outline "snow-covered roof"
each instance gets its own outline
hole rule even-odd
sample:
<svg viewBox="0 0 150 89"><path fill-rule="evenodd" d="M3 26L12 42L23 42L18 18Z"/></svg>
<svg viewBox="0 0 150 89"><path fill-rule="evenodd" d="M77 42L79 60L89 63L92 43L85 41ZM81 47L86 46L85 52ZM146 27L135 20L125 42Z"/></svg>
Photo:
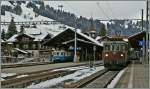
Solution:
<svg viewBox="0 0 150 89"><path fill-rule="evenodd" d="M97 45L102 46L104 45L100 43L94 39L78 31L77 30L77 34L78 34L88 39L96 44ZM74 30L70 29L73 31L76 31Z"/></svg>
<svg viewBox="0 0 150 89"><path fill-rule="evenodd" d="M36 35L33 37L35 37L34 41L41 41L50 33L41 33L40 35Z"/></svg>
<svg viewBox="0 0 150 89"><path fill-rule="evenodd" d="M7 40L9 42L15 42L16 40L16 36L17 38L18 34L16 34L14 35Z"/></svg>
<svg viewBox="0 0 150 89"><path fill-rule="evenodd" d="M104 45L100 43L94 39L88 36L81 32L81 29L76 29L77 34L89 40L97 45L102 46ZM68 25L68 28L60 33L56 35L56 36L67 30L71 30L71 31L75 32L74 28L73 27L69 27Z"/></svg>
<svg viewBox="0 0 150 89"><path fill-rule="evenodd" d="M2 38L1 41L1 42L5 42Z"/></svg>
<svg viewBox="0 0 150 89"><path fill-rule="evenodd" d="M98 36L94 39L97 41L101 39L101 38L102 37Z"/></svg>
<svg viewBox="0 0 150 89"><path fill-rule="evenodd" d="M25 51L18 48L13 48L16 50L21 52L25 54L29 53Z"/></svg>
<svg viewBox="0 0 150 89"><path fill-rule="evenodd" d="M144 30L142 31L141 31L132 35L127 38L129 38L133 37L142 33L146 31Z"/></svg>
<svg viewBox="0 0 150 89"><path fill-rule="evenodd" d="M2 0L1 5L5 5L9 6L14 7L10 2L7 1L3 1Z"/></svg>
<svg viewBox="0 0 150 89"><path fill-rule="evenodd" d="M34 41L41 41L50 33L43 33L35 35L34 35L27 33L23 33L26 35L32 38L34 38L33 42ZM15 42L17 37L19 36L19 33L14 35L6 41L10 42Z"/></svg>

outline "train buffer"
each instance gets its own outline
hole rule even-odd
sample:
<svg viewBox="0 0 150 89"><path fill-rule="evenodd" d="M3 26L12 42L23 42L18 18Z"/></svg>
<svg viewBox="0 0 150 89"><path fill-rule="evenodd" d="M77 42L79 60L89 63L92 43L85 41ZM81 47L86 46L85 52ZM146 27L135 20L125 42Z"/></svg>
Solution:
<svg viewBox="0 0 150 89"><path fill-rule="evenodd" d="M140 63L136 64L138 63L134 64L129 65L129 66L126 71L121 78L115 87L118 88L149 88L149 64L138 64Z"/></svg>

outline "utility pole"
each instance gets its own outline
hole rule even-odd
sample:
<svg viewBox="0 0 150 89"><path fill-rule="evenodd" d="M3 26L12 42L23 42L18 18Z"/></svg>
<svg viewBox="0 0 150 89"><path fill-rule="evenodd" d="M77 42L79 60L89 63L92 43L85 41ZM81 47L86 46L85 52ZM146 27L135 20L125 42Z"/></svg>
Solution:
<svg viewBox="0 0 150 89"><path fill-rule="evenodd" d="M95 55L96 49L96 45L94 45L93 48L94 54L94 58L93 67L96 68L95 65L95 60L96 56L95 58L96 53Z"/></svg>
<svg viewBox="0 0 150 89"><path fill-rule="evenodd" d="M0 2L0 14L1 12L1 0ZM1 49L0 51L0 60L1 58ZM1 47L1 41L0 43L0 49ZM0 17L0 22L1 20L1 15ZM0 25L0 30L1 28L1 23ZM0 62L1 63L2 63L1 59ZM1 34L1 29L0 32ZM0 38L1 40L1 35ZM1 67L0 66L0 68L1 68Z"/></svg>
<svg viewBox="0 0 150 89"><path fill-rule="evenodd" d="M148 31L149 39L150 42L150 8L148 9L149 21L149 27L148 25L149 29ZM148 50L149 50L148 58L148 62L149 64L150 54L150 43L148 41L149 46ZM148 6L150 6L150 3L148 3Z"/></svg>
<svg viewBox="0 0 150 89"><path fill-rule="evenodd" d="M58 8L61 8L61 13L62 11L63 5L58 5Z"/></svg>
<svg viewBox="0 0 150 89"><path fill-rule="evenodd" d="M148 64L149 59L149 55L148 51L149 47L149 25L148 27L149 23L148 19L149 15L148 16L149 12L148 13L149 9L149 6L148 8L149 4L149 0L147 0L146 5L146 51L145 49L146 53L145 51L146 57L146 59L145 59Z"/></svg>
<svg viewBox="0 0 150 89"><path fill-rule="evenodd" d="M76 24L76 17L75 19L75 23L74 21L75 29L75 35L73 36L75 36L74 49L74 62L75 62L79 61L77 59L77 49L76 51L77 47L77 39L76 35L77 37L76 32L77 32L76 29L77 31Z"/></svg>
<svg viewBox="0 0 150 89"><path fill-rule="evenodd" d="M142 60L139 61L143 63L145 58L145 44L142 44ZM141 20L142 24L142 32L143 30L143 9L141 10L142 12ZM142 43L146 42L145 41L145 37L144 35Z"/></svg>

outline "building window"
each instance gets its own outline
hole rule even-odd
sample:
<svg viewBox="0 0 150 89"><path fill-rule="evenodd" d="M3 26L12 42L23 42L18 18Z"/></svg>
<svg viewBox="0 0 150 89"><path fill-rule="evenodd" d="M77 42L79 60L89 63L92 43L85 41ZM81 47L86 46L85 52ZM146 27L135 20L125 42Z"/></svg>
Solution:
<svg viewBox="0 0 150 89"><path fill-rule="evenodd" d="M95 37L95 34L92 34L92 37Z"/></svg>
<svg viewBox="0 0 150 89"><path fill-rule="evenodd" d="M16 48L19 48L19 44L16 44Z"/></svg>
<svg viewBox="0 0 150 89"><path fill-rule="evenodd" d="M28 44L25 44L24 47L24 49L28 49L29 45L28 47Z"/></svg>
<svg viewBox="0 0 150 89"><path fill-rule="evenodd" d="M33 44L32 47L34 49L36 49L36 44Z"/></svg>
<svg viewBox="0 0 150 89"><path fill-rule="evenodd" d="M24 37L23 40L24 41L29 41L29 38Z"/></svg>

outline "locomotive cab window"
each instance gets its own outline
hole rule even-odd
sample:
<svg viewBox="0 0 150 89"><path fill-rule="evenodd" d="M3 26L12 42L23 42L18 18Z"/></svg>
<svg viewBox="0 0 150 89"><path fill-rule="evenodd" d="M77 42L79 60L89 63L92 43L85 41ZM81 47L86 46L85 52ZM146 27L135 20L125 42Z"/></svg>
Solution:
<svg viewBox="0 0 150 89"><path fill-rule="evenodd" d="M112 49L110 50L115 51L119 51L119 44L112 44Z"/></svg>
<svg viewBox="0 0 150 89"><path fill-rule="evenodd" d="M120 49L123 50L125 50L125 45L121 44L123 45L120 45Z"/></svg>
<svg viewBox="0 0 150 89"><path fill-rule="evenodd" d="M105 45L105 50L110 50L110 45L106 44L108 45Z"/></svg>

